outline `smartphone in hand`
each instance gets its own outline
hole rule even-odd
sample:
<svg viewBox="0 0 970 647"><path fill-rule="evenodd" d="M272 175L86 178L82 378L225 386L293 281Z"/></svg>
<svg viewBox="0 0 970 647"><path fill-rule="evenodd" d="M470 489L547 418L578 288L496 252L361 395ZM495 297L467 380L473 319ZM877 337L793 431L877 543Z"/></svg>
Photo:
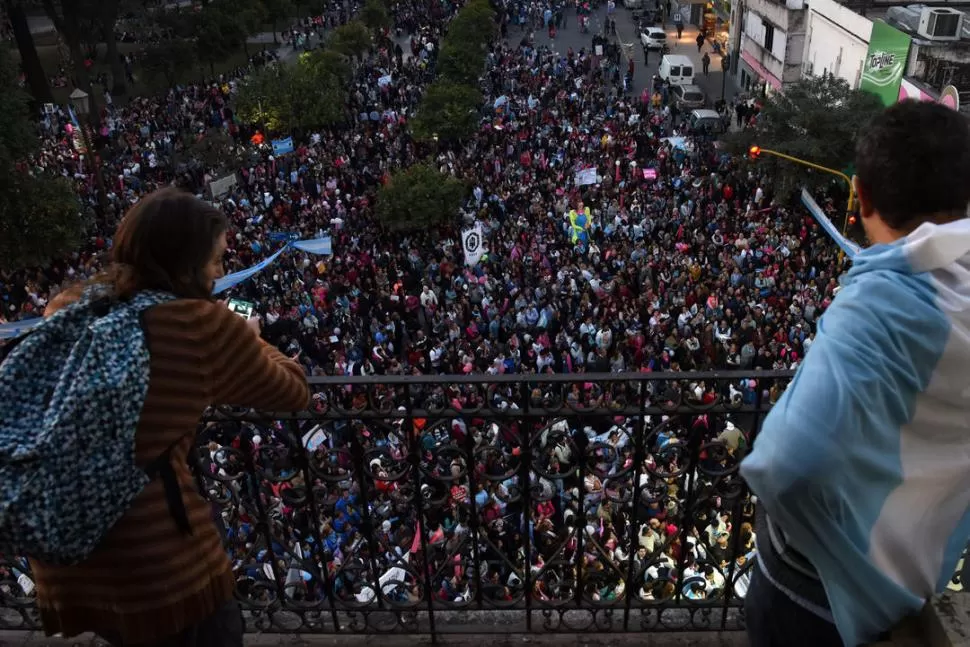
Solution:
<svg viewBox="0 0 970 647"><path fill-rule="evenodd" d="M234 298L230 298L226 303L229 310L248 320L252 317L255 310L255 305L254 303Z"/></svg>

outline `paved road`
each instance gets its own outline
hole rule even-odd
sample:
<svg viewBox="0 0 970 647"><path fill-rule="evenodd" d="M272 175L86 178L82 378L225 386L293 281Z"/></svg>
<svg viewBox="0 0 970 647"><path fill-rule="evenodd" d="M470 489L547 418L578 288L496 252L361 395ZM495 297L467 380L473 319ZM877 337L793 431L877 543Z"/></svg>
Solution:
<svg viewBox="0 0 970 647"><path fill-rule="evenodd" d="M669 21L665 28L672 54L688 55L694 62L697 75L697 84L704 89L712 103L721 96L723 74L720 69L720 55L714 54L707 43L699 53L696 44L697 28L692 26L685 27L681 40L676 38L676 30ZM657 72L661 58L659 52L651 50L648 64L644 64L643 52L630 11L618 5L612 18L616 21L618 40L623 44L632 44L632 48L623 48L624 71L628 52L632 54L635 63L634 88L638 94ZM564 53L571 47L576 51L583 47L590 49L593 34L602 31L607 12L605 5L591 15L589 34L580 33L574 11L568 11L566 28L560 30L554 40L550 41L545 30L535 31L536 44L551 44L559 53ZM701 72L701 59L705 50L711 56L710 74L705 77ZM516 27L510 27L508 37L509 42L517 43L525 32ZM733 83L728 79L725 87L727 98L732 99L734 92Z"/></svg>

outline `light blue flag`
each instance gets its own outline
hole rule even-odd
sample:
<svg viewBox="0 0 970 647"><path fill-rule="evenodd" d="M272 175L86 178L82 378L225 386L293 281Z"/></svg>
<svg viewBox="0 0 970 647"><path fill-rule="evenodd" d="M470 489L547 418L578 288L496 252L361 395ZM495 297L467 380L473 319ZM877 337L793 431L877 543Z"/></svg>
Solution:
<svg viewBox="0 0 970 647"><path fill-rule="evenodd" d="M332 255L332 239L328 236L323 238L291 242L291 246L305 252L318 255Z"/></svg>
<svg viewBox="0 0 970 647"><path fill-rule="evenodd" d="M10 339L15 338L27 332L44 319L40 317L7 323L0 324L0 339Z"/></svg>
<svg viewBox="0 0 970 647"><path fill-rule="evenodd" d="M811 194L804 188L801 193L801 201L804 206L819 223L825 231L850 259L854 257L860 250L860 246L844 237L813 198Z"/></svg>
<svg viewBox="0 0 970 647"><path fill-rule="evenodd" d="M232 273L225 276L216 281L213 293L218 294L250 278L270 265L282 254L286 247L283 247L271 256L265 259L258 264L244 270Z"/></svg>

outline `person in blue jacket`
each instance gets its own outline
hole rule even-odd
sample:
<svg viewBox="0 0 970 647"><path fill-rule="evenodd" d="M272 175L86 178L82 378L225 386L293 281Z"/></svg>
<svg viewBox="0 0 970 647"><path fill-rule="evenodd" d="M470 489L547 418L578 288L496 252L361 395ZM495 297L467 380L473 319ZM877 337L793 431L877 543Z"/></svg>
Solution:
<svg viewBox="0 0 970 647"><path fill-rule="evenodd" d="M854 646L881 639L902 621L919 613L929 598L946 587L970 534L970 219L970 127L965 116L935 103L902 101L878 115L857 141L855 185L861 222L871 246L856 255L839 292L819 322L815 340L790 385L769 414L740 470L759 500L756 538L758 559L745 600L747 626L752 647Z"/></svg>

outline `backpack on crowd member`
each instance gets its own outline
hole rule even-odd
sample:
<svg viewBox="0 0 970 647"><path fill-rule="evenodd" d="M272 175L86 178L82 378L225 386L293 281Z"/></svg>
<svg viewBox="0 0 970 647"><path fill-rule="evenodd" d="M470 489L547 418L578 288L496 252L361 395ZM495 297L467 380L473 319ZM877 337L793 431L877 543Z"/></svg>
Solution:
<svg viewBox="0 0 970 647"><path fill-rule="evenodd" d="M135 465L135 434L148 388L150 357L140 319L147 308L176 298L169 293L144 291L127 301L112 300L102 288L89 287L77 302L64 307L5 349L6 356L0 365L0 554L26 556L57 565L71 565L86 559L153 478L161 476L172 513L182 532L191 532L168 450L143 469Z"/></svg>

